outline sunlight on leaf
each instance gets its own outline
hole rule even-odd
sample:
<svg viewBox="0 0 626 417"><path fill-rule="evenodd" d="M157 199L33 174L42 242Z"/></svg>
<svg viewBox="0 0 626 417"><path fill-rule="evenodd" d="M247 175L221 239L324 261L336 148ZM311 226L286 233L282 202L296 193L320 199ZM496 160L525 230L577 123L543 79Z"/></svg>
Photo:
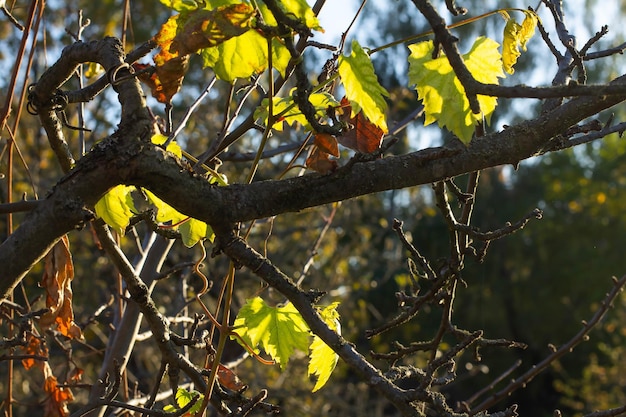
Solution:
<svg viewBox="0 0 626 417"><path fill-rule="evenodd" d="M344 131L343 134L337 137L337 141L342 145L350 149L363 153L370 153L379 149L382 140L384 136L383 130L370 121L364 116L362 111L351 118L353 111L345 96L341 101L341 108L344 112L339 117L341 121L351 128Z"/></svg>
<svg viewBox="0 0 626 417"><path fill-rule="evenodd" d="M306 0L282 0L278 2L279 7L289 16L301 21L309 28L320 32L324 32L316 15L308 4ZM276 26L277 22L275 18L264 3L259 3L258 5L265 23L271 26Z"/></svg>
<svg viewBox="0 0 626 417"><path fill-rule="evenodd" d="M317 133L314 138L314 144L321 150L333 156L338 157L340 156L338 146L337 139L333 136L329 134L323 133Z"/></svg>
<svg viewBox="0 0 626 417"><path fill-rule="evenodd" d="M277 131L282 131L284 123L293 126L297 123L303 126L305 130L310 131L311 127L303 113L298 108L293 99L293 95L296 91L295 87L290 92L289 96L283 98L273 97L273 112L275 116L281 115L271 128ZM334 108L339 106L340 104L333 96L327 93L314 93L309 95L309 102L313 105L316 110L316 115L321 118L326 116L326 110L330 107ZM268 99L264 99L261 104L256 110L254 114L256 119L262 119L266 126L268 122Z"/></svg>
<svg viewBox="0 0 626 417"><path fill-rule="evenodd" d="M385 113L387 106L385 99L389 94L379 83L369 56L358 43L357 41L353 41L352 46L352 51L350 56L341 55L339 58L338 71L346 92L346 95L352 107L352 116L354 116L362 110L366 118L381 129L385 134L388 131Z"/></svg>
<svg viewBox="0 0 626 417"><path fill-rule="evenodd" d="M308 327L299 313L291 303L284 306L274 307L267 305L259 296L248 301L241 309L234 324L234 329L251 348L256 349L260 347L269 355L284 369L295 349L306 352L309 345L309 332ZM230 337L239 341L236 337Z"/></svg>
<svg viewBox="0 0 626 417"><path fill-rule="evenodd" d="M182 236L182 241L185 246L189 248L193 247L197 243L207 237L213 243L214 235L212 228L206 223L196 219L192 218L180 225L179 230Z"/></svg>
<svg viewBox="0 0 626 417"><path fill-rule="evenodd" d="M212 242L214 239L214 234L212 228L204 222L189 217L181 213L162 200L153 193L148 190L142 189L150 202L156 209L156 221L161 224L168 225L176 225L181 224L172 228L178 230L181 234L183 244L187 247L193 247L197 243L205 238Z"/></svg>
<svg viewBox="0 0 626 417"><path fill-rule="evenodd" d="M21 348L26 356L38 356L47 357L48 353L47 349L41 338L34 335L30 335L28 339L28 343L26 347ZM31 357L27 357L22 360L22 365L27 371L40 362Z"/></svg>
<svg viewBox="0 0 626 417"><path fill-rule="evenodd" d="M446 127L466 144L470 143L477 122L483 119L488 123L497 103L497 98L478 95L478 100L483 113L477 115L472 113L463 87L453 71L445 55L432 60L432 53L434 48L432 40L415 44L409 46L411 53L409 57L409 83L416 86L419 98L423 101L425 112L425 126L437 121L440 127ZM498 84L498 77L503 77L501 56L496 42L486 37L478 37L468 54L463 55L466 66L476 80L483 83Z"/></svg>
<svg viewBox="0 0 626 417"><path fill-rule="evenodd" d="M534 34L538 21L538 16L533 12L524 10L525 18L521 25L516 22L514 18L511 18L505 10L500 12L506 21L503 35L502 56L504 70L510 74L514 73L513 67L517 62L517 60L521 54L518 47L521 47L523 51L527 51L526 44Z"/></svg>
<svg viewBox="0 0 626 417"><path fill-rule="evenodd" d="M101 218L120 235L124 235L125 230L129 223L131 217L137 213L134 203L132 199L131 193L135 188L131 186L119 185L110 190L96 203L95 208L96 215Z"/></svg>
<svg viewBox="0 0 626 417"><path fill-rule="evenodd" d="M160 48L159 53L154 56L157 71L150 78L149 84L152 90L153 95L159 102L168 103L179 90L188 67L188 55L205 48L214 47L249 31L255 14L254 8L248 4L241 3L221 6L211 10L199 9L170 17L153 39Z"/></svg>
<svg viewBox="0 0 626 417"><path fill-rule="evenodd" d="M339 358L337 354L316 335L310 347L310 361L308 367L308 376L312 375L317 377L316 383L312 391L315 392L324 386L335 368ZM323 309L320 313L325 323L337 333L341 334L341 329L339 321L339 314L337 310L339 303L335 302Z"/></svg>
<svg viewBox="0 0 626 417"><path fill-rule="evenodd" d="M239 36L235 37L215 47L203 49L200 54L203 60L203 65L213 69L217 77L232 84L236 78L247 79L266 70L268 66L268 48L267 39L255 31L249 31ZM283 77L290 59L290 54L284 45L275 38L272 42L272 60L273 66Z"/></svg>
<svg viewBox="0 0 626 417"><path fill-rule="evenodd" d="M204 395L194 390L190 391L179 387L176 393L175 398L178 408L171 405L166 405L163 409L163 411L173 413L183 408L196 398L198 398L194 404L183 416L192 416L196 413L201 410Z"/></svg>
<svg viewBox="0 0 626 417"><path fill-rule="evenodd" d="M175 155L179 158L182 158L182 150L180 146L175 141L171 141L165 150ZM157 145L162 145L168 140L168 136L159 133L155 133L151 138L151 142Z"/></svg>
<svg viewBox="0 0 626 417"><path fill-rule="evenodd" d="M179 12L196 10L198 7L198 3L194 0L161 0L159 1L167 7Z"/></svg>
<svg viewBox="0 0 626 417"><path fill-rule="evenodd" d="M305 162L306 167L319 173L324 175L335 171L338 167L338 163L336 160L330 159L331 154L323 150L316 146L312 150L310 154L307 158Z"/></svg>
<svg viewBox="0 0 626 417"><path fill-rule="evenodd" d="M57 379L53 374L52 370L48 362L44 362L43 368L44 380L44 390L47 394L46 398L43 404L43 417L66 417L70 415L68 405L70 402L74 401L73 392L68 388L59 386Z"/></svg>

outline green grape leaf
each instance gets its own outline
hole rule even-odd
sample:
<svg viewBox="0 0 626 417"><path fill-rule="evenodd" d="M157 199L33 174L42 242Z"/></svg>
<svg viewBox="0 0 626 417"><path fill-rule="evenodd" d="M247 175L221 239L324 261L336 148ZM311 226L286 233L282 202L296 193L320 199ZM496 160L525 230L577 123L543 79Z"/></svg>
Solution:
<svg viewBox="0 0 626 417"><path fill-rule="evenodd" d="M214 238L213 230L208 224L199 220L191 218L180 225L179 230L182 236L182 242L186 247L190 248L203 239L208 238L212 242Z"/></svg>
<svg viewBox="0 0 626 417"><path fill-rule="evenodd" d="M197 399L193 406L183 415L186 416L190 416L195 415L196 412L200 411L204 397L204 395L196 391L187 391L186 389L178 387L175 398L178 408L171 405L166 405L163 409L163 411L169 412L173 413L185 407L196 397Z"/></svg>
<svg viewBox="0 0 626 417"><path fill-rule="evenodd" d="M503 35L502 56L503 66L505 71L510 74L514 73L513 67L517 62L517 60L521 54L518 47L521 47L523 51L527 50L526 44L534 34L538 21L538 17L533 11L523 11L526 17L520 26L506 11L500 11L501 15L505 18L506 22Z"/></svg>
<svg viewBox="0 0 626 417"><path fill-rule="evenodd" d="M284 369L295 349L307 351L309 344L309 329L300 314L291 303L284 306L274 307L267 305L259 296L247 302L240 310L234 324L234 329L248 345L257 350L259 346L269 355ZM240 342L234 335L230 337Z"/></svg>
<svg viewBox="0 0 626 417"><path fill-rule="evenodd" d="M200 53L204 67L212 68L218 78L231 83L237 78L246 79L253 75L262 73L268 66L268 40L255 31L249 31L241 35L233 38L217 46L203 49ZM274 38L272 42L272 63L274 67L283 77L291 55L283 44Z"/></svg>
<svg viewBox="0 0 626 417"><path fill-rule="evenodd" d="M308 131L312 129L304 114L298 108L293 99L293 95L297 89L293 88L290 92L289 96L283 98L273 97L273 115L281 115L271 128L281 132L285 123L293 127L297 122L301 125ZM309 97L310 103L315 107L317 116L322 117L326 117L326 110L330 107L336 108L341 104L331 94L325 93L311 93ZM256 119L262 119L266 126L268 122L268 99L264 99L261 104L256 110L254 115Z"/></svg>
<svg viewBox="0 0 626 417"><path fill-rule="evenodd" d="M492 114L497 104L497 99L493 97L478 95L482 114L472 114L464 89L445 56L432 59L432 53L434 48L432 40L415 44L409 46L411 53L409 57L409 83L416 86L419 98L423 101L425 109L425 126L437 121L440 127L445 127L454 133L463 143L468 144L471 140L476 123L484 118L488 124ZM498 43L486 37L478 37L474 43L471 49L463 58L468 69L476 80L483 83L498 84L498 77L503 77L501 56L498 50Z"/></svg>
<svg viewBox="0 0 626 417"><path fill-rule="evenodd" d="M352 51L350 56L343 55L339 57L338 71L346 92L346 96L350 102L352 109L352 118L362 110L367 119L383 130L384 134L388 132L386 121L385 112L388 107L384 97L389 97L389 94L379 83L369 56L362 48L357 41L352 41Z"/></svg>
<svg viewBox="0 0 626 417"><path fill-rule="evenodd" d="M306 0L282 0L278 2L279 7L288 15L303 22L309 28L320 32L324 32L317 17L309 5L308 5ZM277 26L277 21L265 4L259 3L258 5L264 20L266 24L273 26Z"/></svg>
<svg viewBox="0 0 626 417"><path fill-rule="evenodd" d="M101 218L111 227L121 235L123 235L126 228L129 224L130 218L137 213L131 194L135 188L131 186L119 185L110 190L96 203L95 208L96 215Z"/></svg>
<svg viewBox="0 0 626 417"><path fill-rule="evenodd" d="M179 12L191 11L198 8L198 3L194 0L160 0L162 4L169 8Z"/></svg>
<svg viewBox="0 0 626 417"><path fill-rule="evenodd" d="M318 378L312 391L315 392L324 386L335 368L338 361L338 355L316 335L310 347L310 361L308 367L308 376L314 375ZM320 313L325 322L334 330L339 333L341 332L339 320L339 314L337 311L338 302L335 302L323 309Z"/></svg>

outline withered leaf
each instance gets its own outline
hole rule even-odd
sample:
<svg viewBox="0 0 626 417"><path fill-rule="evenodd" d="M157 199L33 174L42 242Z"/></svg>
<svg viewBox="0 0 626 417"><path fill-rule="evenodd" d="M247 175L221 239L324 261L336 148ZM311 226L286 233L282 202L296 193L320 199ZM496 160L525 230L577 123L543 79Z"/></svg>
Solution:
<svg viewBox="0 0 626 417"><path fill-rule="evenodd" d="M352 108L345 96L341 101L341 107L344 113L339 117L343 122L348 124L351 128L341 136L337 137L337 141L341 144L346 147L362 153L370 153L379 149L385 132L366 118L362 111L355 115L355 117L351 117Z"/></svg>
<svg viewBox="0 0 626 417"><path fill-rule="evenodd" d="M327 174L332 172L336 170L338 166L337 161L330 159L330 153L320 150L316 145L309 156L306 160L305 165L309 168L321 174Z"/></svg>
<svg viewBox="0 0 626 417"><path fill-rule="evenodd" d="M317 133L314 138L314 144L321 150L333 156L337 157L341 156L339 154L337 139L333 136L329 134L323 133Z"/></svg>
<svg viewBox="0 0 626 417"><path fill-rule="evenodd" d="M67 236L64 236L50 251L45 258L44 272L40 286L44 288L46 292L46 307L50 310L42 316L39 321L40 326L44 329L49 328L56 324L57 330L66 337L82 339L82 334L81 330L74 321L74 316L72 306L72 299L73 295L71 286L71 282L74 277L74 269Z"/></svg>

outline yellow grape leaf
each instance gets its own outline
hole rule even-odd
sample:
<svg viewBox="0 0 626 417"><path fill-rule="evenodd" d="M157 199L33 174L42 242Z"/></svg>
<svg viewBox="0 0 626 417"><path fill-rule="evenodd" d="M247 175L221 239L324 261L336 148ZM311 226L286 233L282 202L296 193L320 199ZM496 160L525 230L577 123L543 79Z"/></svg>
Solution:
<svg viewBox="0 0 626 417"><path fill-rule="evenodd" d="M170 8L179 12L190 11L194 10L198 8L198 3L194 0L160 0L166 7Z"/></svg>
<svg viewBox="0 0 626 417"><path fill-rule="evenodd" d="M415 44L409 46L411 53L409 57L409 83L416 86L419 98L423 101L425 112L425 126L436 121L440 127L445 127L454 133L463 143L467 144L471 141L475 124L484 117L488 124L492 114L497 104L497 99L493 97L478 95L482 114L473 114L470 108L469 103L462 85L456 76L444 54L432 60L432 53L434 48L432 40ZM498 43L486 37L478 37L474 43L471 49L463 58L468 69L476 80L483 83L498 84L498 77L503 77L501 56L498 50Z"/></svg>
<svg viewBox="0 0 626 417"><path fill-rule="evenodd" d="M189 248L193 247L197 243L207 237L212 242L214 238L214 234L212 228L206 223L190 217L189 220L180 225L179 230L182 236L182 241L185 246Z"/></svg>
<svg viewBox="0 0 626 417"><path fill-rule="evenodd" d="M353 41L352 46L352 51L350 56L341 55L339 58L338 71L346 92L346 96L352 107L352 118L362 110L367 119L384 131L384 134L388 132L385 113L387 106L385 99L389 94L379 83L369 56L362 48L357 41Z"/></svg>
<svg viewBox="0 0 626 417"><path fill-rule="evenodd" d="M300 124L307 130L311 130L311 126L293 100L293 95L296 91L295 87L290 92L289 96L283 98L273 97L273 114L276 116L280 115L272 127L274 129L282 132L284 123L294 127L295 122ZM325 93L312 93L309 97L309 102L315 107L317 116L322 117L326 117L326 110L330 107L335 108L341 105L331 94ZM254 116L258 119L263 119L265 126L268 122L268 99L264 99L261 104L256 110Z"/></svg>
<svg viewBox="0 0 626 417"><path fill-rule="evenodd" d="M241 338L253 349L258 349L259 346L269 355L284 369L295 349L307 351L309 344L309 329L300 314L291 303L284 306L274 307L268 305L259 296L247 302L240 310L234 323L234 329ZM240 342L234 335L230 337Z"/></svg>
<svg viewBox="0 0 626 417"><path fill-rule="evenodd" d="M513 66L517 63L517 59L521 54L519 47L526 51L526 44L534 34L538 21L538 17L533 11L524 11L525 18L521 25L516 22L506 11L500 11L501 15L505 18L506 22L503 35L502 56L503 66L505 71L510 74L514 73Z"/></svg>
<svg viewBox="0 0 626 417"><path fill-rule="evenodd" d="M175 141L171 141L165 150L175 155L179 158L182 158L182 149ZM155 145L160 145L164 144L167 140L168 136L159 133L152 135L151 139L152 143L157 144Z"/></svg>
<svg viewBox="0 0 626 417"><path fill-rule="evenodd" d="M324 386L335 368L338 361L338 355L316 335L310 347L310 361L308 367L308 376L314 375L318 378L312 391L315 392ZM320 313L326 324L338 333L342 333L339 321L339 314L337 310L339 303L335 302L323 309Z"/></svg>
<svg viewBox="0 0 626 417"><path fill-rule="evenodd" d="M130 218L137 213L131 194L134 189L132 186L118 185L110 190L96 203L95 208L96 215L101 218L120 235L123 235L126 228L129 224Z"/></svg>
<svg viewBox="0 0 626 417"><path fill-rule="evenodd" d="M324 32L316 15L308 4L306 0L282 0L277 2L279 6L287 15L303 22L309 28L320 32ZM261 13L266 24L273 26L277 26L277 21L265 4L259 2L258 6Z"/></svg>
<svg viewBox="0 0 626 417"><path fill-rule="evenodd" d="M188 247L192 247L201 240L206 238L212 242L214 238L214 234L212 228L206 223L196 219L191 218L181 213L162 200L149 190L142 189L148 198L151 204L155 206L156 210L156 221L163 224L174 225L173 229L178 230L181 234L183 244Z"/></svg>
<svg viewBox="0 0 626 417"><path fill-rule="evenodd" d="M69 240L66 234L54 245L45 258L44 272L40 286L44 288L46 293L46 306L48 311L39 318L39 323L42 329L47 329L55 325L57 330L67 338L84 339L80 328L74 321L74 316L72 304L73 292L72 293L71 283L74 277L74 269L71 254L69 248Z"/></svg>
<svg viewBox="0 0 626 417"><path fill-rule="evenodd" d="M231 83L237 78L246 79L254 75L259 74L266 70L268 66L268 48L267 39L255 31L249 31L239 36L235 37L215 47L203 49L200 54L203 60L204 67L212 68L218 78ZM290 54L284 45L276 39L272 39L272 65L283 77L290 58Z"/></svg>

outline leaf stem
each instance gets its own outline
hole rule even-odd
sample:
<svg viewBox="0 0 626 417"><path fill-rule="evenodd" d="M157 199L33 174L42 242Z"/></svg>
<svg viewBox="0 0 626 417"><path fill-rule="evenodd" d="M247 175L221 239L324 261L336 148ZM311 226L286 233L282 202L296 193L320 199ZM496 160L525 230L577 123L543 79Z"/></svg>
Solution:
<svg viewBox="0 0 626 417"><path fill-rule="evenodd" d="M452 29L466 25L502 12L514 11L523 12L528 12L528 10L517 8L504 8L495 10L476 16L446 26L447 29ZM370 55L383 50L421 38L428 36L434 33L433 29L419 34L409 36L369 50L368 53Z"/></svg>

